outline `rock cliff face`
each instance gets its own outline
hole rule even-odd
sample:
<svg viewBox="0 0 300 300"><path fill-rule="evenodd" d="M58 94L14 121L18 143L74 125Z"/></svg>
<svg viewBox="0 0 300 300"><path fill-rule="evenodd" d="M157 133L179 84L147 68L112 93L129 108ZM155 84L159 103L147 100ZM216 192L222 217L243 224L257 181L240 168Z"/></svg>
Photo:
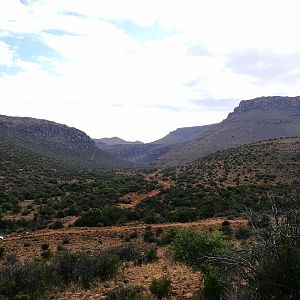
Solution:
<svg viewBox="0 0 300 300"><path fill-rule="evenodd" d="M0 134L10 139L11 142L21 146L26 149L42 155L66 161L75 165L94 168L103 167L115 166L118 164L117 160L95 146L95 142L87 135L83 132L75 128L49 121L31 118L24 118L16 117L0 116Z"/></svg>
<svg viewBox="0 0 300 300"><path fill-rule="evenodd" d="M277 109L281 110L294 111L299 114L300 102L300 96L294 97L270 96L272 97L263 97L257 98L250 100L244 100L240 102L239 106L234 109L234 112L229 114L228 118L237 113L241 113L253 110L268 110Z"/></svg>

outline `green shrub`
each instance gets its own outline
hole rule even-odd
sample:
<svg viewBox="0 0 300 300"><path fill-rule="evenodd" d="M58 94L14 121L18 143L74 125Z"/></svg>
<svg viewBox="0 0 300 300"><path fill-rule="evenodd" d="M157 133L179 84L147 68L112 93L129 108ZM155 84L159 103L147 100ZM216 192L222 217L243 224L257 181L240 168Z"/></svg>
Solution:
<svg viewBox="0 0 300 300"><path fill-rule="evenodd" d="M64 228L64 227L61 221L59 220L58 220L53 223L49 225L49 229L59 229Z"/></svg>
<svg viewBox="0 0 300 300"><path fill-rule="evenodd" d="M21 297L25 297L29 295L31 299L35 299L42 298L45 294L47 290L47 279L48 269L47 265L42 262L38 261L34 261L30 262L26 262L22 264L18 262L14 262L1 268L0 271L0 294L8 299L14 299L18 297L21 299L26 299Z"/></svg>
<svg viewBox="0 0 300 300"><path fill-rule="evenodd" d="M155 247L151 247L145 250L144 258L144 262L147 263L155 261L158 259L157 252L157 248Z"/></svg>
<svg viewBox="0 0 300 300"><path fill-rule="evenodd" d="M154 240L156 240L154 235L152 231L152 227L151 226L147 226L144 233L144 241L148 243L152 243L156 241Z"/></svg>
<svg viewBox="0 0 300 300"><path fill-rule="evenodd" d="M243 226L244 227L240 227L236 230L235 235L235 237L240 240L245 240L250 238L252 233L250 228Z"/></svg>
<svg viewBox="0 0 300 300"><path fill-rule="evenodd" d="M201 295L203 299L208 300L223 299L224 291L224 287L219 277L214 273L210 270L207 270L204 275L204 285L202 290L201 291Z"/></svg>
<svg viewBox="0 0 300 300"><path fill-rule="evenodd" d="M149 299L146 294L145 292L145 288L141 286L127 286L129 287L119 288L112 291L107 294L105 299L110 300L145 300Z"/></svg>
<svg viewBox="0 0 300 300"><path fill-rule="evenodd" d="M159 238L158 243L160 245L167 245L171 244L174 240L178 232L178 229L176 228L171 228L171 229L167 231L167 232L160 236L160 240Z"/></svg>
<svg viewBox="0 0 300 300"><path fill-rule="evenodd" d="M265 248L260 255L260 261L255 272L248 282L251 289L252 297L256 297L262 299L300 299L300 243L295 244L289 243L292 242L284 238L278 241L276 246L277 250L273 252L268 251Z"/></svg>
<svg viewBox="0 0 300 300"><path fill-rule="evenodd" d="M112 255L116 255L121 261L132 262L135 264L139 265L143 263L147 263L155 261L157 258L157 248L155 247L151 247L145 248L145 247L138 249L140 248L135 247L132 245L127 245L129 246L122 247L118 247L112 248L106 251L106 253Z"/></svg>
<svg viewBox="0 0 300 300"><path fill-rule="evenodd" d="M219 231L223 233L226 237L231 238L233 233L233 231L230 225L230 222L229 225L224 225L219 228Z"/></svg>
<svg viewBox="0 0 300 300"><path fill-rule="evenodd" d="M161 299L165 297L169 297L171 294L172 289L171 286L171 280L167 277L164 276L159 278L154 278L151 283L149 289L152 294L159 299Z"/></svg>
<svg viewBox="0 0 300 300"><path fill-rule="evenodd" d="M51 258L52 254L51 249L49 248L46 250L42 251L41 256L43 259L47 260Z"/></svg>
<svg viewBox="0 0 300 300"><path fill-rule="evenodd" d="M201 231L190 229L181 229L178 233L172 244L171 248L175 259L186 263L197 269L205 269L207 258L211 256L222 255L226 254L229 250L229 246L227 241L223 234L217 231L211 232L205 230Z"/></svg>

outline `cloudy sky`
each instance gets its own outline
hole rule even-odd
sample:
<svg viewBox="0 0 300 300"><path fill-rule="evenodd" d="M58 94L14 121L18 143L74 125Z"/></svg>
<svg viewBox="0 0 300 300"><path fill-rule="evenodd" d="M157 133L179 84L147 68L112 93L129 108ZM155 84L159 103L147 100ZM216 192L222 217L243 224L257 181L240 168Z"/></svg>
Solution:
<svg viewBox="0 0 300 300"><path fill-rule="evenodd" d="M222 121L240 100L269 95L299 95L300 72L299 1L215 0L21 0L0 0L0 114L44 118L79 128L95 138L115 136L130 140L152 141L179 127L202 125Z"/></svg>

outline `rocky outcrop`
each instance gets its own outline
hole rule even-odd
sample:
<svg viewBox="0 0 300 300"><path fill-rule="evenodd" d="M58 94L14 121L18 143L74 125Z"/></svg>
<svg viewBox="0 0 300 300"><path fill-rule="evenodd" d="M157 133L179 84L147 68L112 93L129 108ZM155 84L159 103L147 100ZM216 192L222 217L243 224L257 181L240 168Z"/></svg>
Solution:
<svg viewBox="0 0 300 300"><path fill-rule="evenodd" d="M300 107L300 96L294 97L271 96L269 97L261 97L250 100L244 100L240 102L239 106L234 109L234 112L229 114L229 117L237 113L241 113L253 110L267 110L276 109L293 111L294 109L297 113Z"/></svg>

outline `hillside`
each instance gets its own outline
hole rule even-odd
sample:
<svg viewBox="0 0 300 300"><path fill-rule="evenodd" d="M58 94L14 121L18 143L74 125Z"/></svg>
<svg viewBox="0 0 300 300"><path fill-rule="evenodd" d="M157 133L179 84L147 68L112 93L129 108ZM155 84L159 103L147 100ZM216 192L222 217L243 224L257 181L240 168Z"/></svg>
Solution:
<svg viewBox="0 0 300 300"><path fill-rule="evenodd" d="M238 107L223 121L215 126L215 128L206 135L191 142L178 150L171 151L164 156L160 158L161 163L166 164L176 165L191 161L217 151L233 148L245 144L253 143L259 141L281 137L289 137L300 136L300 97L283 97L276 96L272 97L262 97L251 100L241 101Z"/></svg>
<svg viewBox="0 0 300 300"><path fill-rule="evenodd" d="M215 153L183 166L173 167L165 167L162 171L155 173L154 179L168 181L172 183L169 189L164 190L154 198L144 200L135 209L146 210L155 222L164 222L165 220L177 222L186 222L215 216L228 215L235 216L245 212L245 208L261 211L270 209L270 198L281 208L285 209L299 205L300 197L300 138L284 138L261 142Z"/></svg>
<svg viewBox="0 0 300 300"><path fill-rule="evenodd" d="M97 168L110 167L116 167L121 165L126 166L126 164L114 159L108 154L96 147L93 140L83 132L75 128L49 121L31 118L0 116L0 132L1 136L11 143L24 148L25 149L49 158L57 159L77 167Z"/></svg>
<svg viewBox="0 0 300 300"><path fill-rule="evenodd" d="M162 138L153 142L153 144L165 145L180 144L190 141L196 138L202 137L204 135L208 133L215 128L216 124L213 124L209 125L199 126L189 127L179 128L169 133L169 134Z"/></svg>
<svg viewBox="0 0 300 300"><path fill-rule="evenodd" d="M133 142L124 140L118 137L111 137L113 138L108 138L94 139L96 146L97 144L104 145L102 144L109 145L117 145L132 144L130 145L138 144L142 144L144 143L139 141L135 141Z"/></svg>
<svg viewBox="0 0 300 300"><path fill-rule="evenodd" d="M170 179L181 185L191 185L194 187L203 187L207 186L220 187L225 187L254 184L259 185L269 184L273 185L282 184L300 184L300 138L281 138L264 141L212 154L189 164L175 168Z"/></svg>

